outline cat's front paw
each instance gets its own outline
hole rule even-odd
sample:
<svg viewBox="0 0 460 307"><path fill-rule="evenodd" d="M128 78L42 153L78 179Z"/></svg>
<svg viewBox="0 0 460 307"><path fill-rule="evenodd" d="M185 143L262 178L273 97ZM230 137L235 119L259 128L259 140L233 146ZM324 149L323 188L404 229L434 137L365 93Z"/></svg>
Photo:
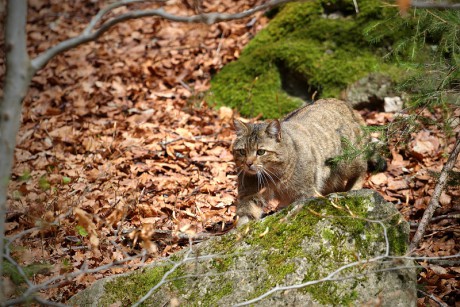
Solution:
<svg viewBox="0 0 460 307"><path fill-rule="evenodd" d="M246 224L251 220L248 216L244 215L245 216L238 216L237 219L236 224L237 228L242 226Z"/></svg>

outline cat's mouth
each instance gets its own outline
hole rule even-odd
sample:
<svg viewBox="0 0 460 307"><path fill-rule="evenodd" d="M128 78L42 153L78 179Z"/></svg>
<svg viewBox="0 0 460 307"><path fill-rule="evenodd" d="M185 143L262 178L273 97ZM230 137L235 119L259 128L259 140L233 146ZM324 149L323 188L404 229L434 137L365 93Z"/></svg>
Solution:
<svg viewBox="0 0 460 307"><path fill-rule="evenodd" d="M259 172L257 170L253 170L248 168L246 170L245 168L245 173L251 175L255 175Z"/></svg>
<svg viewBox="0 0 460 307"><path fill-rule="evenodd" d="M252 175L256 175L260 171L258 167L254 165L250 165L252 166L246 166L244 170L246 174Z"/></svg>

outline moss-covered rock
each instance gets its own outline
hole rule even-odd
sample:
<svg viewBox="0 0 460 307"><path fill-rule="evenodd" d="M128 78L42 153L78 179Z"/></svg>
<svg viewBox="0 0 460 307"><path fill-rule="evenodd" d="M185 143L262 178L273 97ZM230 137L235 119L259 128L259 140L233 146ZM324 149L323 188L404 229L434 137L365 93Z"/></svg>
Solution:
<svg viewBox="0 0 460 307"><path fill-rule="evenodd" d="M290 207L260 221L251 222L223 236L212 238L153 266L119 277L99 281L92 287L76 295L69 303L82 306L108 306L116 301L124 306L134 303L154 287L159 286L144 304L148 306L164 306L174 299L184 306L229 306L256 298L276 287L292 287L288 290L280 289L253 304L257 306L308 306L325 305L344 306L362 303L373 305L378 303L384 306L415 306L416 298L415 292L416 274L409 262L401 259L393 260L392 256L405 254L407 248L409 227L391 203L386 203L376 192L362 190L345 194L333 194L326 198L311 199Z"/></svg>
<svg viewBox="0 0 460 307"><path fill-rule="evenodd" d="M317 0L305 2L286 4L264 30L253 39L243 51L238 61L229 64L213 78L211 91L208 96L209 101L218 105L227 105L238 109L244 115L255 116L260 113L266 118L276 118L301 105L303 101L311 100L316 91L316 97L338 97L347 86L372 73L378 72L393 77L400 76L400 71L396 66L384 62L382 58L388 51L388 46L402 33L395 33L393 37L385 36L385 41L371 44L365 33L376 22L398 15L396 8L383 7L382 2L378 0L364 0L359 2L360 13L356 14L352 0L337 0L333 1Z"/></svg>

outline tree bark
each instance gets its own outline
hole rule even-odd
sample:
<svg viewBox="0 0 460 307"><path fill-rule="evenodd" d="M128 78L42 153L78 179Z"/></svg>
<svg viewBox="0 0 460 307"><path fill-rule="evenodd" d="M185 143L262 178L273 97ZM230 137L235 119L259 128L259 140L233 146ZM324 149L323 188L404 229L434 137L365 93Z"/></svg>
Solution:
<svg viewBox="0 0 460 307"><path fill-rule="evenodd" d="M27 53L26 34L27 0L9 0L7 3L7 11L5 33L6 69L4 84L4 94L0 102L0 217L0 277L3 276L3 256L4 250L5 228L7 190L14 158L14 151L16 143L16 136L20 127L22 103L31 80L32 74L29 57ZM0 302L4 301L2 278L0 278Z"/></svg>

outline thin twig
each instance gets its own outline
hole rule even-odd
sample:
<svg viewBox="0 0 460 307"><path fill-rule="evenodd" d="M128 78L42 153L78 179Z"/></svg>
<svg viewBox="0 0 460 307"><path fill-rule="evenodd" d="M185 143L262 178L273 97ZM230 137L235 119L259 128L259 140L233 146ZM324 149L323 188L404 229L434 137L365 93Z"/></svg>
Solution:
<svg viewBox="0 0 460 307"><path fill-rule="evenodd" d="M437 264L437 265L445 267L456 267L460 266L460 260L452 260L434 259L428 259L430 260L425 260L426 262L431 263Z"/></svg>
<svg viewBox="0 0 460 307"><path fill-rule="evenodd" d="M83 32L83 34L87 35L91 33L94 29L97 24L102 18L104 15L113 10L116 8L130 4L138 2L145 2L145 0L121 0L123 1L116 2L109 5L100 10L92 19Z"/></svg>
<svg viewBox="0 0 460 307"><path fill-rule="evenodd" d="M431 222L435 222L440 220L449 219L460 219L460 213L448 213L450 214L441 215L434 217L429 221ZM410 226L412 227L416 227L420 224L417 222L410 222Z"/></svg>
<svg viewBox="0 0 460 307"><path fill-rule="evenodd" d="M47 289L51 287L58 287L64 284L78 276L85 274L89 274L98 272L114 268L120 267L124 264L135 259L140 258L144 259L146 252L145 249L141 254L137 255L117 261L101 266L92 269L88 269L85 265L78 271L65 275L59 275L48 280L40 284L29 286L27 290L23 294L17 298L9 300L3 303L2 306L15 306L23 303L29 300L36 292Z"/></svg>
<svg viewBox="0 0 460 307"><path fill-rule="evenodd" d="M339 273L345 269L355 267L355 266L377 262L384 259L386 256L379 256L374 258L363 261L357 261L341 267L324 278L310 281L299 284L292 285L286 286L277 286L268 291L261 295L253 299L246 301L233 305L234 307L245 306L258 302L263 299L271 295L276 292L302 288L313 285L323 283L329 281L342 281L357 278L363 277L369 274L376 273L394 271L406 269L413 269L417 268L419 267L410 265L406 266L396 266L384 269L375 270L364 273L340 277L334 277Z"/></svg>
<svg viewBox="0 0 460 307"><path fill-rule="evenodd" d="M419 289L416 290L429 298L435 302L440 306L444 307L448 307L448 305L441 301L436 297L432 294L430 294Z"/></svg>

